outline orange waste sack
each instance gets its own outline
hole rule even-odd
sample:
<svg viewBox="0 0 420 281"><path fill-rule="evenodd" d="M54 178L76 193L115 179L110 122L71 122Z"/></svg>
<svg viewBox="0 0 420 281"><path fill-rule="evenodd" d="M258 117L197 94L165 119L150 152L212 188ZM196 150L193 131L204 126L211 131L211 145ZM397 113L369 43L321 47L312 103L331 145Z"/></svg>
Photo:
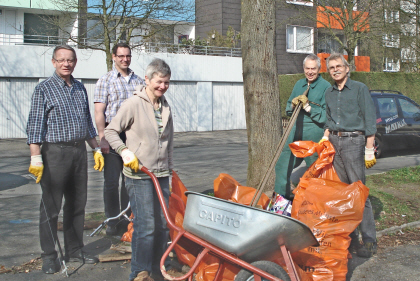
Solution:
<svg viewBox="0 0 420 281"><path fill-rule="evenodd" d="M241 204L246 205L250 205L252 199L257 189L254 188L240 185L234 178L227 174L221 173L214 181L214 191L215 197ZM262 193L257 205L261 206L264 210L266 208L270 200L270 199L266 194Z"/></svg>
<svg viewBox="0 0 420 281"><path fill-rule="evenodd" d="M187 190L176 173L173 171L172 182L172 193L169 199L169 214L171 218L177 226L183 229L183 220L185 212L187 198L184 193ZM214 278L220 263L220 259L212 255L208 254L202 260L195 271L196 275L195 277L196 281L212 281ZM191 253L198 253L202 247L189 240L181 246L179 242L173 247L178 260L181 264L185 264L191 267L195 261L196 256ZM226 263L221 273L221 281L232 281L240 269L234 265ZM170 230L170 236L172 241L178 233L174 230Z"/></svg>
<svg viewBox="0 0 420 281"><path fill-rule="evenodd" d="M351 240L349 236L362 221L365 203L370 190L360 181L349 185L340 181L332 165L333 158L335 153L332 144L328 141L318 144L311 141L301 141L290 144L291 151L298 157L305 157L317 152L319 157L308 169L302 177L297 188L293 191L295 195L292 210L292 217L306 224L312 231L319 243L320 247L309 247L292 254L294 260L314 281L335 280L346 280L348 248Z"/></svg>

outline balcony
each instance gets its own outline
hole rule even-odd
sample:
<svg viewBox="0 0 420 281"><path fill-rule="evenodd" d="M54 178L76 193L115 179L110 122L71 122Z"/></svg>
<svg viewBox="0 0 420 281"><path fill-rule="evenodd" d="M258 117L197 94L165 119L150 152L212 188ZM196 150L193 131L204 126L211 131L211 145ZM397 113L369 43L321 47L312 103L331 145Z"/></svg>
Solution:
<svg viewBox="0 0 420 281"><path fill-rule="evenodd" d="M216 56L237 57L241 57L241 48L234 48L210 46L198 46L177 44L145 42L143 44L134 46L136 48L141 52L146 53L171 53L178 54L197 55ZM61 38L58 36L30 35L22 35L0 34L0 45L26 45L49 46L53 46L62 44L66 44L77 47L77 43L65 38ZM97 40L83 39L81 43L87 46L98 46L102 44L102 40Z"/></svg>

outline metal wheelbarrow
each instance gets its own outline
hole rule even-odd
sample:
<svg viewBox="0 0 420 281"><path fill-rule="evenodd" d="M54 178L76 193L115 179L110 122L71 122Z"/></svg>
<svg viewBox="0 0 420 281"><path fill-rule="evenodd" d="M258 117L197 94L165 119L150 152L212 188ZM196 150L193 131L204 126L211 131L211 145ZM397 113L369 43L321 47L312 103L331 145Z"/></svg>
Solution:
<svg viewBox="0 0 420 281"><path fill-rule="evenodd" d="M254 279L259 281L263 278L270 281L293 280L300 280L293 263L290 253L300 250L309 246L320 246L309 228L303 223L289 217L283 216L262 210L194 192L186 192L188 199L184 218L183 229L177 226L171 219L157 178L146 168L142 166L140 170L150 176L153 182L169 229L174 230L177 234L161 259L160 268L164 277L169 280L179 281L187 279L191 281L195 270L205 255L209 253L220 258L221 262L215 276L215 281L219 280L225 263L230 263L243 269L237 275L235 281L242 281ZM192 242L199 245L201 249L188 273L181 277L176 278L167 274L164 265L165 260L182 237L183 241ZM264 257L280 249L286 264L289 274L279 265L273 262L265 261Z"/></svg>

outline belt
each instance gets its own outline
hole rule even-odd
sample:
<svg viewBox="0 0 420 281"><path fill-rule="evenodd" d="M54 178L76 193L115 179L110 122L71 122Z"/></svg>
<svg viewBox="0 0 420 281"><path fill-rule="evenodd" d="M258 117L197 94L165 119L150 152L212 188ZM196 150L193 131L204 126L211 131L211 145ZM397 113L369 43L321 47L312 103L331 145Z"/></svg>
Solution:
<svg viewBox="0 0 420 281"><path fill-rule="evenodd" d="M84 138L83 140L76 140L67 142L63 142L49 143L50 144L59 145L64 146L77 147L85 143L85 142Z"/></svg>
<svg viewBox="0 0 420 281"><path fill-rule="evenodd" d="M364 132L358 131L349 132L341 131L330 131L330 134L339 136L340 137L358 137L356 136L364 135Z"/></svg>

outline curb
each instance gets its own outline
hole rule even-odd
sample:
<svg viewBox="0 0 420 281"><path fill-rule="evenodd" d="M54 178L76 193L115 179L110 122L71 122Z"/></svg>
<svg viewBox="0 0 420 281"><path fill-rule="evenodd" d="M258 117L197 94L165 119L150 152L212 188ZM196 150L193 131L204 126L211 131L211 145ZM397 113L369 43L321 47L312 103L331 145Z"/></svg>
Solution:
<svg viewBox="0 0 420 281"><path fill-rule="evenodd" d="M376 237L378 238L384 235L392 234L402 230L403 228L414 227L419 227L420 229L420 221L416 221L410 223L404 224L400 226L396 226L385 229L377 232L377 233Z"/></svg>

